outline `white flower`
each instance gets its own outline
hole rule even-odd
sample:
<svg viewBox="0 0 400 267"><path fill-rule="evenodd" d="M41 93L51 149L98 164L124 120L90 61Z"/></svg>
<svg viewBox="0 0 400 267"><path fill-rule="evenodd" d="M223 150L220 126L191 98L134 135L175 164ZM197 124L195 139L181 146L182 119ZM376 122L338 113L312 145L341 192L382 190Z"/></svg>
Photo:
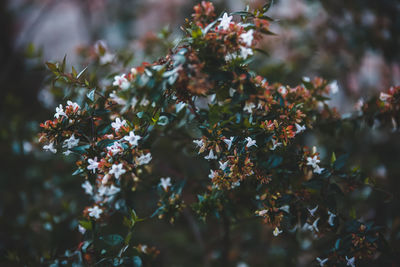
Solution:
<svg viewBox="0 0 400 267"><path fill-rule="evenodd" d="M104 211L101 209L96 205L92 208L90 208L88 209L89 213L89 216L98 219L100 218L100 214Z"/></svg>
<svg viewBox="0 0 400 267"><path fill-rule="evenodd" d="M312 217L314 217L314 215L317 210L319 206L317 205L315 208L311 209L307 208L307 209Z"/></svg>
<svg viewBox="0 0 400 267"><path fill-rule="evenodd" d="M280 231L278 227L276 227L273 232L273 235L276 236L277 236L283 232L281 229Z"/></svg>
<svg viewBox="0 0 400 267"><path fill-rule="evenodd" d="M130 82L126 79L126 75L124 74L120 76L119 75L115 76L114 79L113 86L118 86L122 89L125 90L129 88L130 86Z"/></svg>
<svg viewBox="0 0 400 267"><path fill-rule="evenodd" d="M115 155L122 151L123 151L123 147L118 142L114 142L113 145L107 147L107 150L112 154L110 155Z"/></svg>
<svg viewBox="0 0 400 267"><path fill-rule="evenodd" d="M56 114L55 112L54 117L58 119L60 116L67 116L63 109L63 107L60 103L59 107L56 107Z"/></svg>
<svg viewBox="0 0 400 267"><path fill-rule="evenodd" d="M195 143L197 147L202 147L204 144L203 140L201 139L197 140L193 140L193 143Z"/></svg>
<svg viewBox="0 0 400 267"><path fill-rule="evenodd" d="M311 165L313 168L317 168L315 167L319 165L316 165L321 161L319 160L317 155L313 156L315 157L307 157L307 165Z"/></svg>
<svg viewBox="0 0 400 267"><path fill-rule="evenodd" d="M136 157L137 163L138 165L142 165L147 164L152 160L152 157L150 153L147 153L145 156L143 153L143 155L137 158Z"/></svg>
<svg viewBox="0 0 400 267"><path fill-rule="evenodd" d="M303 77L303 81L308 82L310 82L311 81L309 77L305 76Z"/></svg>
<svg viewBox="0 0 400 267"><path fill-rule="evenodd" d="M278 91L282 96L283 94L283 96L287 94L288 91L287 90L284 86L280 86L278 89Z"/></svg>
<svg viewBox="0 0 400 267"><path fill-rule="evenodd" d="M54 142L50 142L48 145L44 145L43 148L44 150L49 151L53 153L56 153L57 151L57 150L54 146Z"/></svg>
<svg viewBox="0 0 400 267"><path fill-rule="evenodd" d="M347 266L355 267L355 258L353 257L349 259L346 255L345 257L347 262Z"/></svg>
<svg viewBox="0 0 400 267"><path fill-rule="evenodd" d="M67 150L62 153L66 156L69 156L72 152L73 151Z"/></svg>
<svg viewBox="0 0 400 267"><path fill-rule="evenodd" d="M240 57L244 59L247 59L249 56L253 55L253 50L251 48L247 48L242 46L240 48Z"/></svg>
<svg viewBox="0 0 400 267"><path fill-rule="evenodd" d="M317 232L319 232L318 225L318 221L320 220L319 216L313 223L311 226L311 228Z"/></svg>
<svg viewBox="0 0 400 267"><path fill-rule="evenodd" d="M219 167L221 170L225 170L227 168L228 162L229 161L221 162L223 161L219 161L219 166L221 167Z"/></svg>
<svg viewBox="0 0 400 267"><path fill-rule="evenodd" d="M139 105L144 106L145 106L149 105L150 101L145 98L144 98L140 101Z"/></svg>
<svg viewBox="0 0 400 267"><path fill-rule="evenodd" d="M262 216L268 213L268 211L269 210L266 209L258 211L258 215L261 216Z"/></svg>
<svg viewBox="0 0 400 267"><path fill-rule="evenodd" d="M71 106L74 111L81 108L80 107L76 102L73 102L69 100L67 102L68 107L69 106Z"/></svg>
<svg viewBox="0 0 400 267"><path fill-rule="evenodd" d="M79 141L79 138L75 138L74 134L72 134L72 136L68 139L65 140L63 144L63 147L65 147L69 149L70 149L78 145Z"/></svg>
<svg viewBox="0 0 400 267"><path fill-rule="evenodd" d="M85 191L86 194L92 195L93 193L93 188L89 181L85 181L81 186Z"/></svg>
<svg viewBox="0 0 400 267"><path fill-rule="evenodd" d="M83 235L86 231L86 230L83 226L79 225L78 226L78 231Z"/></svg>
<svg viewBox="0 0 400 267"><path fill-rule="evenodd" d="M283 144L279 142L275 139L272 139L272 148L271 146L270 150L275 150L277 147L282 145Z"/></svg>
<svg viewBox="0 0 400 267"><path fill-rule="evenodd" d="M125 173L126 173L126 171L123 167L123 164L121 163L119 164L113 164L110 171L109 170L109 174L114 174L114 175L118 180L119 178L119 177Z"/></svg>
<svg viewBox="0 0 400 267"><path fill-rule="evenodd" d="M220 21L219 28L223 28L221 29L226 30L228 29L230 24L233 17L231 16L227 16L229 15L225 12L223 15L223 17L219 19Z"/></svg>
<svg viewBox="0 0 400 267"><path fill-rule="evenodd" d="M98 194L101 196L103 196L107 194L108 190L108 189L107 187L102 185L102 187L101 185L98 189Z"/></svg>
<svg viewBox="0 0 400 267"><path fill-rule="evenodd" d="M161 178L160 181L159 185L165 190L163 191L166 191L168 187L172 185L171 182L171 178L169 177L165 178Z"/></svg>
<svg viewBox="0 0 400 267"><path fill-rule="evenodd" d="M329 211L328 212L329 217L328 220L328 224L333 227L334 225L334 218L337 216Z"/></svg>
<svg viewBox="0 0 400 267"><path fill-rule="evenodd" d="M101 65L105 65L112 62L115 56L114 55L114 54L108 52L107 51L104 55L100 56L100 63Z"/></svg>
<svg viewBox="0 0 400 267"><path fill-rule="evenodd" d="M244 106L243 110L249 113L252 113L252 109L256 107L256 105L254 103L250 102L246 102L245 106Z"/></svg>
<svg viewBox="0 0 400 267"><path fill-rule="evenodd" d="M138 141L142 138L139 136L134 134L134 131L130 131L128 136L125 136L124 139L125 140L129 142L131 146L136 147L138 145Z"/></svg>
<svg viewBox="0 0 400 267"><path fill-rule="evenodd" d="M96 172L94 171L98 168L99 162L97 162L97 157L93 158L95 159L88 159L89 166L88 164L87 168L88 170L92 170L94 174Z"/></svg>
<svg viewBox="0 0 400 267"><path fill-rule="evenodd" d="M230 88L229 91L229 96L232 97L233 97L235 92L236 92L236 90L232 88Z"/></svg>
<svg viewBox="0 0 400 267"><path fill-rule="evenodd" d="M318 256L316 259L318 262L320 266L321 267L325 265L328 260L328 258L322 259L321 260Z"/></svg>
<svg viewBox="0 0 400 267"><path fill-rule="evenodd" d="M211 179L212 179L219 174L218 173L217 171L210 170L210 174L207 176Z"/></svg>
<svg viewBox="0 0 400 267"><path fill-rule="evenodd" d="M126 100L125 100L121 98L117 95L115 89L109 96L111 99L113 101L120 105L124 105L126 104Z"/></svg>
<svg viewBox="0 0 400 267"><path fill-rule="evenodd" d="M243 33L240 35L240 40L244 42L247 46L251 46L253 41L253 35L254 31L252 30L247 31L249 32Z"/></svg>
<svg viewBox="0 0 400 267"><path fill-rule="evenodd" d="M290 209L290 206L289 205L285 205L279 208L279 209L284 211L288 213L289 213Z"/></svg>
<svg viewBox="0 0 400 267"><path fill-rule="evenodd" d="M217 159L217 158L216 154L215 156L213 150L211 149L208 155L208 156L203 157L207 160L216 159Z"/></svg>
<svg viewBox="0 0 400 267"><path fill-rule="evenodd" d="M381 92L380 95L379 99L384 102L388 100L388 99L392 97L392 96L386 93Z"/></svg>
<svg viewBox="0 0 400 267"><path fill-rule="evenodd" d="M247 142L246 147L248 148L252 146L257 146L256 144L256 140L254 140L250 137L246 137L246 139L245 139Z"/></svg>
<svg viewBox="0 0 400 267"><path fill-rule="evenodd" d="M117 187L113 185L111 185L108 189L106 194L109 196L117 194L119 191L120 193L120 188Z"/></svg>
<svg viewBox="0 0 400 267"><path fill-rule="evenodd" d="M306 127L304 126L298 125L300 124L295 123L296 129L296 134L298 134L306 130Z"/></svg>
<svg viewBox="0 0 400 267"><path fill-rule="evenodd" d="M230 139L223 139L223 142L227 144L226 145L229 147L226 149L230 150L234 137L232 136L231 135Z"/></svg>
<svg viewBox="0 0 400 267"><path fill-rule="evenodd" d="M337 82L336 80L334 81L329 84L330 90L331 93L334 94L338 93L339 89L339 87Z"/></svg>
<svg viewBox="0 0 400 267"><path fill-rule="evenodd" d="M117 132L119 131L121 127L126 125L126 121L124 119L122 122L120 118L116 118L114 123L113 121L111 124L111 125L115 130Z"/></svg>
<svg viewBox="0 0 400 267"><path fill-rule="evenodd" d="M313 171L313 172L317 174L321 174L324 169L325 171L325 168L321 168L317 165L316 165Z"/></svg>

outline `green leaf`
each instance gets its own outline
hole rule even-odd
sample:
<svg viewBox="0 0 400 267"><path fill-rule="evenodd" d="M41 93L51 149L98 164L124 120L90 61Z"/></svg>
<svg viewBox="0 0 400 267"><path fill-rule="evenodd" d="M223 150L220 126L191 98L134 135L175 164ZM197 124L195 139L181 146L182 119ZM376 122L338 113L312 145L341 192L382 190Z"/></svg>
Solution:
<svg viewBox="0 0 400 267"><path fill-rule="evenodd" d="M83 145L81 146L76 147L69 149L73 152L75 152L79 154L83 154L87 152L85 151L91 146L89 145Z"/></svg>
<svg viewBox="0 0 400 267"><path fill-rule="evenodd" d="M92 101L93 102L94 101L95 89L92 90L88 93L87 94L88 99Z"/></svg>
<svg viewBox="0 0 400 267"><path fill-rule="evenodd" d="M92 230L92 223L93 222L89 221L80 220L79 223L81 226L87 230Z"/></svg>
<svg viewBox="0 0 400 267"><path fill-rule="evenodd" d="M114 246L122 244L124 240L120 235L116 234L113 234L105 236L99 238L104 241L107 244L111 246Z"/></svg>
<svg viewBox="0 0 400 267"><path fill-rule="evenodd" d="M86 67L80 72L79 73L76 77L78 79L84 74L88 67L89 66Z"/></svg>

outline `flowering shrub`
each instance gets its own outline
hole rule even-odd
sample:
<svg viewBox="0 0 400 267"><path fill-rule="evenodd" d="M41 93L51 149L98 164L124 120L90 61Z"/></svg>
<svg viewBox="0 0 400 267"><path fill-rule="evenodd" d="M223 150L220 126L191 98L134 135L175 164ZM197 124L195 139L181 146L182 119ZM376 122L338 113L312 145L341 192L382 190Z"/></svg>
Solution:
<svg viewBox="0 0 400 267"><path fill-rule="evenodd" d="M305 136L346 120L353 122L390 122L397 128L399 87L393 87L386 93L360 106L359 111L350 118L343 118L327 104L329 94L337 90L337 85L318 78L304 78L301 85L293 87L271 82L250 70L249 65L263 34L270 34L269 23L273 20L266 15L269 5L253 12L245 11L217 16L211 2L203 2L194 7L194 15L183 25L184 37L166 56L151 64L146 62L125 72L110 71L99 79L88 73L91 67L69 73L65 72L65 63L47 63L54 76L55 86L72 88L71 100L57 106L54 118L41 124L42 130L40 137L44 149L54 153L60 151L67 156L76 157L77 170L73 174L82 177L82 187L92 200L92 204L84 209L79 227L83 239L74 252L68 251L62 259L63 264L76 263L114 265L151 265L160 252L157 248L135 242L133 227L157 218L173 224L183 214L192 212L204 223L215 219L223 221L228 242L232 224L246 218L255 218L269 227L272 238L296 238L323 243L313 261L318 266L357 266L375 259L386 250L383 229L348 213L347 199L351 192L366 185L372 187L358 168L350 168L347 155L336 155L334 149L329 157L321 157L316 140L307 148ZM202 174L203 179L191 179L197 166L186 166L185 173L157 157L152 151L165 139L174 144L174 150L168 153L167 159L176 153L197 158L207 164L207 174ZM95 61L101 65L118 64L103 44L98 43L91 52ZM159 194L150 214L137 215L136 211L155 194ZM229 250L221 251L221 266L237 260L229 257ZM121 226L119 233L110 233L107 227L112 224ZM139 202L136 196L143 196Z"/></svg>

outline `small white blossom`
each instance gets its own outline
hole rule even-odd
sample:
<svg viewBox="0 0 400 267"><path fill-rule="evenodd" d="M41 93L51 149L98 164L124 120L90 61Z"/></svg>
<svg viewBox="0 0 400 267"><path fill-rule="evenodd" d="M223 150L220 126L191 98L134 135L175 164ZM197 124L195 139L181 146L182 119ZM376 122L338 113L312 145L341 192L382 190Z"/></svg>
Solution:
<svg viewBox="0 0 400 267"><path fill-rule="evenodd" d="M315 208L311 209L307 208L307 209L312 217L314 217L315 212L317 211L319 206L317 205Z"/></svg>
<svg viewBox="0 0 400 267"><path fill-rule="evenodd" d="M268 211L269 210L266 209L258 211L258 215L261 216L262 216L268 213Z"/></svg>
<svg viewBox="0 0 400 267"><path fill-rule="evenodd" d="M117 194L119 191L120 193L120 188L117 187L113 185L111 185L108 189L106 194L109 196L111 196Z"/></svg>
<svg viewBox="0 0 400 267"><path fill-rule="evenodd" d="M226 149L230 150L234 137L232 136L228 139L223 139L223 142L229 147Z"/></svg>
<svg viewBox="0 0 400 267"><path fill-rule="evenodd" d="M318 225L318 221L320 220L319 216L313 223L311 226L311 227L314 231L319 232Z"/></svg>
<svg viewBox="0 0 400 267"><path fill-rule="evenodd" d="M278 88L278 92L282 95L285 96L287 94L288 90L285 88L287 87L281 86Z"/></svg>
<svg viewBox="0 0 400 267"><path fill-rule="evenodd" d="M329 217L328 220L328 224L333 227L334 225L334 219L336 216L336 215L329 211L328 212Z"/></svg>
<svg viewBox="0 0 400 267"><path fill-rule="evenodd" d="M99 162L97 162L97 157L93 158L95 159L88 159L89 166L88 164L87 168L88 170L92 170L94 174L96 172L94 171L98 168Z"/></svg>
<svg viewBox="0 0 400 267"><path fill-rule="evenodd" d="M295 123L296 129L296 134L298 134L306 130L306 127L304 126L298 125L300 124Z"/></svg>
<svg viewBox="0 0 400 267"><path fill-rule="evenodd" d="M253 35L254 31L252 29L245 33L242 33L240 36L240 40L244 42L247 46L251 46L253 41Z"/></svg>
<svg viewBox="0 0 400 267"><path fill-rule="evenodd" d="M123 167L123 164L121 163L119 164L113 164L110 171L109 170L109 174L114 174L114 175L118 180L119 178L119 177L125 173L126 173L126 171Z"/></svg>
<svg viewBox="0 0 400 267"><path fill-rule="evenodd" d="M44 145L43 148L44 150L49 151L53 153L56 153L57 151L57 150L54 146L54 142L50 142L48 145Z"/></svg>
<svg viewBox="0 0 400 267"><path fill-rule="evenodd" d="M273 232L273 235L276 236L277 236L283 232L281 229L280 231L278 227L276 227Z"/></svg>
<svg viewBox="0 0 400 267"><path fill-rule="evenodd" d="M117 95L115 89L109 96L111 99L113 101L120 105L124 105L126 104L126 100L125 100L121 98Z"/></svg>
<svg viewBox="0 0 400 267"><path fill-rule="evenodd" d="M389 94L382 92L381 91L379 99L384 102L391 98L392 96Z"/></svg>
<svg viewBox="0 0 400 267"><path fill-rule="evenodd" d="M105 65L111 63L114 59L115 55L111 53L107 52L105 54L100 56L100 63L101 65Z"/></svg>
<svg viewBox="0 0 400 267"><path fill-rule="evenodd" d="M126 75L124 74L120 76L119 75L115 76L114 79L113 86L117 86L124 90L128 89L130 86L130 82L126 79Z"/></svg>
<svg viewBox="0 0 400 267"><path fill-rule="evenodd" d="M80 109L79 103L78 105L76 102L73 102L69 100L67 102L68 107L69 106L71 106L74 111L78 109Z"/></svg>
<svg viewBox="0 0 400 267"><path fill-rule="evenodd" d="M93 188L89 181L85 181L81 186L85 191L86 194L92 195L93 193Z"/></svg>
<svg viewBox="0 0 400 267"><path fill-rule="evenodd" d="M339 89L339 87L337 82L336 80L334 81L329 84L330 90L331 93L334 94L338 93Z"/></svg>
<svg viewBox="0 0 400 267"><path fill-rule="evenodd" d="M328 260L328 258L322 259L321 260L318 256L316 259L318 262L320 266L321 267L325 265Z"/></svg>
<svg viewBox="0 0 400 267"><path fill-rule="evenodd" d="M193 140L193 143L195 143L197 147L202 147L204 144L203 140L201 139L197 140Z"/></svg>
<svg viewBox="0 0 400 267"><path fill-rule="evenodd" d="M313 171L313 172L317 174L321 174L324 169L325 171L325 168L320 168L320 166L316 165Z"/></svg>
<svg viewBox="0 0 400 267"><path fill-rule="evenodd" d="M86 231L86 230L83 226L79 225L78 226L78 231L83 235Z"/></svg>
<svg viewBox="0 0 400 267"><path fill-rule="evenodd" d="M161 178L160 181L159 185L164 189L165 192L169 186L170 187L172 185L171 182L171 178L169 177L165 178Z"/></svg>
<svg viewBox="0 0 400 267"><path fill-rule="evenodd" d="M245 106L244 106L243 110L249 113L252 113L252 109L256 107L256 105L254 103L250 102L246 102Z"/></svg>
<svg viewBox="0 0 400 267"><path fill-rule="evenodd" d="M123 151L123 147L118 142L114 142L113 145L107 147L107 149L113 156Z"/></svg>
<svg viewBox="0 0 400 267"><path fill-rule="evenodd" d="M136 147L138 145L138 141L142 138L139 136L134 134L134 131L130 131L128 136L124 136L124 140L128 141L129 142L131 146Z"/></svg>
<svg viewBox="0 0 400 267"><path fill-rule="evenodd" d="M62 153L66 156L68 156L73 152L71 150L67 150Z"/></svg>
<svg viewBox="0 0 400 267"><path fill-rule="evenodd" d="M290 210L290 206L289 205L285 205L283 206L278 209L285 211L287 213L289 213Z"/></svg>
<svg viewBox="0 0 400 267"><path fill-rule="evenodd" d="M101 209L96 205L92 208L90 208L88 209L89 213L89 216L98 219L100 218L100 214L104 211Z"/></svg>
<svg viewBox="0 0 400 267"><path fill-rule="evenodd" d="M147 155L143 155L137 158L136 157L137 163L138 165L142 165L147 164L152 160L152 157L150 153L145 154Z"/></svg>
<svg viewBox="0 0 400 267"><path fill-rule="evenodd" d="M315 157L307 157L307 165L309 165L313 167L314 168L315 168L319 165L316 165L321 161L319 160L317 155L313 156Z"/></svg>
<svg viewBox="0 0 400 267"><path fill-rule="evenodd" d="M235 92L236 92L236 90L232 88L230 88L229 91L229 96L232 97L233 97Z"/></svg>
<svg viewBox="0 0 400 267"><path fill-rule="evenodd" d="M56 114L55 112L54 117L58 119L60 116L67 116L63 109L63 107L60 103L59 107L56 107Z"/></svg>
<svg viewBox="0 0 400 267"><path fill-rule="evenodd" d="M272 139L272 148L271 146L270 150L275 150L277 147L282 145L283 144L279 142L275 139Z"/></svg>
<svg viewBox="0 0 400 267"><path fill-rule="evenodd" d="M251 48L247 48L242 46L240 48L240 57L244 59L247 59L249 56L253 55L253 50Z"/></svg>
<svg viewBox="0 0 400 267"><path fill-rule="evenodd" d="M72 134L72 136L68 139L65 140L63 144L63 147L65 147L69 149L70 149L77 146L79 142L79 138L75 138L74 134Z"/></svg>
<svg viewBox="0 0 400 267"><path fill-rule="evenodd" d="M245 139L247 142L246 147L248 148L252 146L257 146L256 141L257 140L254 140L250 137L246 137L246 139Z"/></svg>
<svg viewBox="0 0 400 267"><path fill-rule="evenodd" d="M98 190L97 189L99 195L102 196L106 195L108 191L108 187L102 185L102 186L99 187Z"/></svg>
<svg viewBox="0 0 400 267"><path fill-rule="evenodd" d="M219 161L219 166L221 167L219 167L221 170L225 170L227 168L228 162L229 161L221 162L223 161Z"/></svg>
<svg viewBox="0 0 400 267"><path fill-rule="evenodd" d="M144 98L140 101L139 105L144 106L145 106L149 105L150 101L145 98Z"/></svg>
<svg viewBox="0 0 400 267"><path fill-rule="evenodd" d="M223 17L219 19L220 21L219 28L223 28L221 29L226 30L228 29L230 24L233 17L231 16L227 16L229 15L225 12L223 15Z"/></svg>
<svg viewBox="0 0 400 267"><path fill-rule="evenodd" d="M346 256L345 257L347 262L347 266L355 267L355 257L349 258Z"/></svg>
<svg viewBox="0 0 400 267"><path fill-rule="evenodd" d="M204 157L207 161L208 160L217 159L217 158L216 154L215 156L213 150L211 149L208 155Z"/></svg>
<svg viewBox="0 0 400 267"><path fill-rule="evenodd" d="M114 128L117 133L120 129L122 127L126 125L126 120L122 120L122 122L120 118L116 118L114 123L113 121L111 124L112 128Z"/></svg>
<svg viewBox="0 0 400 267"><path fill-rule="evenodd" d="M309 77L305 76L303 77L303 81L308 82L310 82L311 81Z"/></svg>
<svg viewBox="0 0 400 267"><path fill-rule="evenodd" d="M217 177L218 172L216 171L210 170L210 174L207 176L211 179L213 179L216 175Z"/></svg>

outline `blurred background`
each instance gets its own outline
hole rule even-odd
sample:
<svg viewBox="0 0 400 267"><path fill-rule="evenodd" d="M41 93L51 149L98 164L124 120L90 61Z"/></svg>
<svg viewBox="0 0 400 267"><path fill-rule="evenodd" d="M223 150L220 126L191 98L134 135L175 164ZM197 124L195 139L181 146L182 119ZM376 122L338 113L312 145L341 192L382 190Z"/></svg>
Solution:
<svg viewBox="0 0 400 267"><path fill-rule="evenodd" d="M82 197L81 181L72 175L73 163L61 156L57 157L44 153L33 141L39 131L39 123L53 116L55 106L62 101L62 93L49 90L48 83L49 75L44 66L45 61L59 61L67 54L67 65L82 69L81 52L99 40L103 40L111 54L132 53L132 66L145 60L150 62L163 55L181 33L179 27L192 12L192 7L200 1L187 0L2 0L0 6L0 175L0 262L39 263L45 259L50 259L79 243L80 235L77 230L77 218L90 199ZM355 103L391 86L400 84L400 2L395 0L323 0L276 0L268 15L276 20L270 27L276 35L265 37L259 47L268 52L268 56L257 56L251 67L272 82L277 81L291 85L299 84L304 76L311 77L320 76L329 80L337 80L339 92L332 96L331 105L336 106L342 115L353 111ZM380 223L391 227L392 231L387 236L392 244L399 247L400 203L396 193L400 187L396 179L400 173L397 163L400 159L400 143L394 135L357 136L347 133L348 143L336 140L338 146L351 151L356 161L365 167L370 174L380 178L390 197L385 207L373 204L366 214ZM291 266L287 260L287 256L299 257L299 266L307 266L311 258L295 248L260 237L255 248L234 260L250 266L265 266L255 256L269 255L269 260L277 266ZM190 260L201 260L202 255L187 253L187 259L178 256L190 239L172 231L163 238L172 238L175 246L163 249L162 239L154 238L154 244L161 248L164 266L183 266ZM242 10L245 6L256 7L262 5L265 1L215 0L217 14ZM248 240L256 237L248 236L240 242L249 247ZM207 257L213 257L211 251Z"/></svg>

